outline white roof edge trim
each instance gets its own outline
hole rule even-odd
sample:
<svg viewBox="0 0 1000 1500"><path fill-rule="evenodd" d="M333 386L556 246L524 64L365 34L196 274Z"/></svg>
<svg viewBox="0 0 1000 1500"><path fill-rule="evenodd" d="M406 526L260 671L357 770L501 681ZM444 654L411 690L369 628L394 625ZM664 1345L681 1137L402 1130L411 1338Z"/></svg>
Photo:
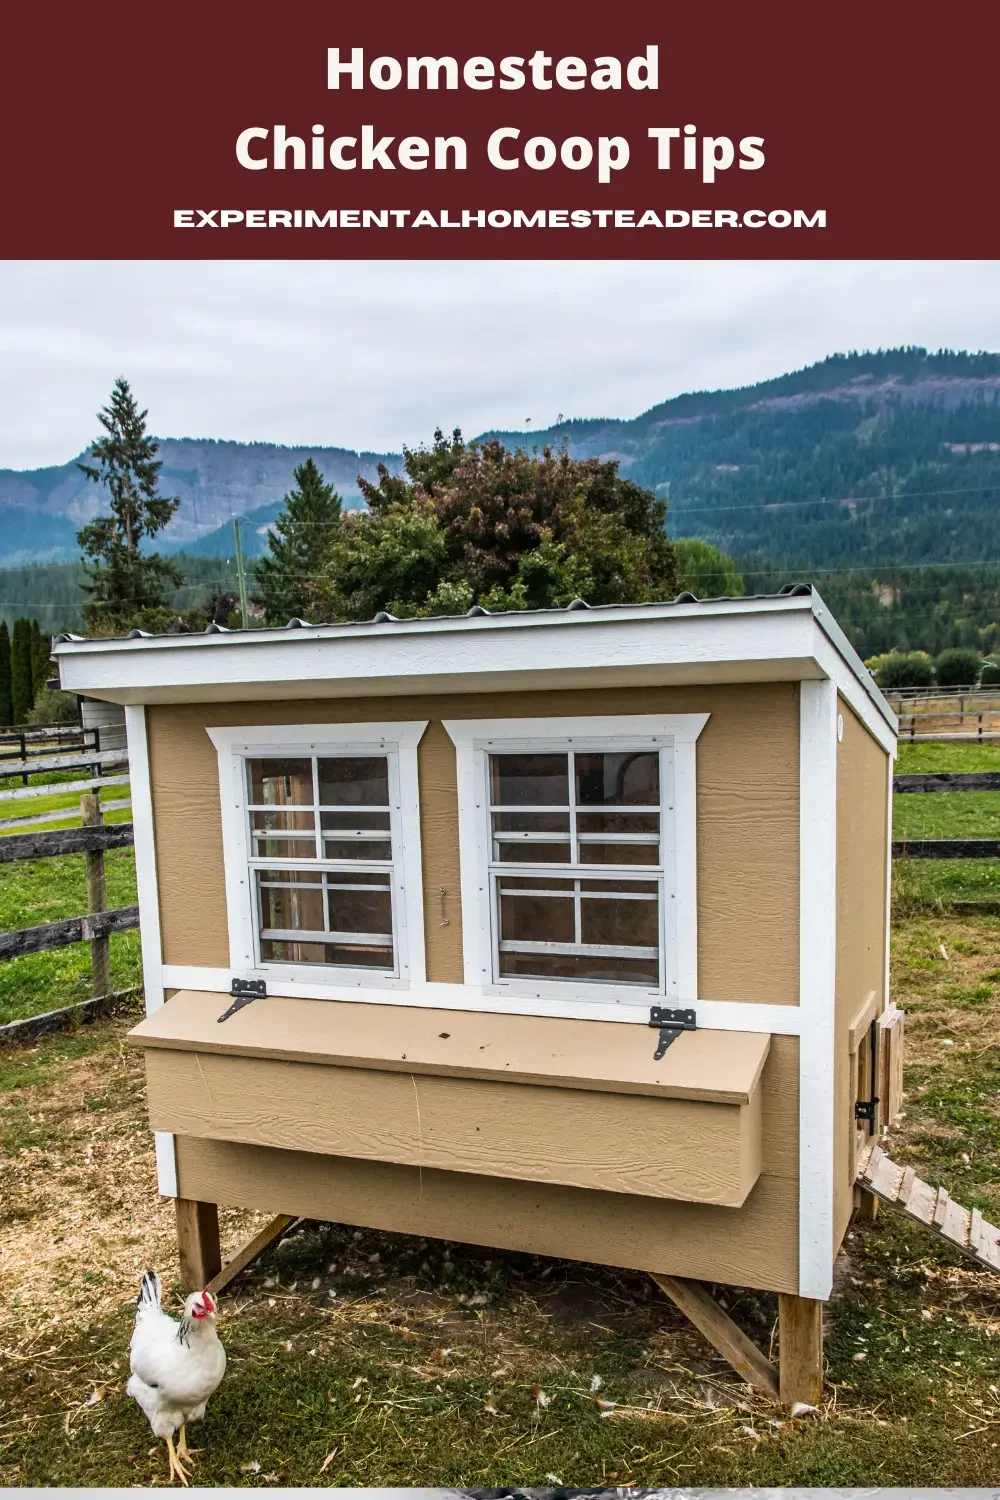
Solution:
<svg viewBox="0 0 1000 1500"><path fill-rule="evenodd" d="M591 606L585 609L551 609L468 616L439 616L415 619L374 620L271 628L249 631L236 630L217 633L195 632L172 635L66 640L54 645L53 655L74 655L188 649L223 649L237 645L310 641L355 637L359 634L404 635L533 628L578 626L596 618L607 622L716 616L727 614L769 613L812 610L812 599L805 595L777 595L677 603L666 601L661 603Z"/></svg>

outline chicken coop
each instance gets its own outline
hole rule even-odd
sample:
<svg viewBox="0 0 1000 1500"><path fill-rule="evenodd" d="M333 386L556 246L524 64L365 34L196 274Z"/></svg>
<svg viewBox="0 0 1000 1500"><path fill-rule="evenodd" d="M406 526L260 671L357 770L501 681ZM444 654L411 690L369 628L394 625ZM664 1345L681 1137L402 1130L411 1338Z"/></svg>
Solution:
<svg viewBox="0 0 1000 1500"><path fill-rule="evenodd" d="M144 1052L161 1193L176 1198L182 1268L199 1285L219 1268L217 1204L631 1268L650 1274L749 1380L788 1399L816 1400L822 1371L822 1308L856 1198L857 1160L896 1107L902 1030L887 994L888 886L895 717L818 594L802 586L776 596L557 610L339 624L103 640L59 637L55 649L64 688L126 709L147 1016L130 1034ZM709 1293L714 1283L778 1293L780 1370L774 1371Z"/></svg>

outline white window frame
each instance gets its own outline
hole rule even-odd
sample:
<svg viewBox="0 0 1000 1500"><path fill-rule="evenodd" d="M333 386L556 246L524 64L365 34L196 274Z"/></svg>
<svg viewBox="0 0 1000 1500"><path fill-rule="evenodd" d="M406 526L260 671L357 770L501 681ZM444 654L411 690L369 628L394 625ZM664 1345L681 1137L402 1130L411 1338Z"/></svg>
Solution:
<svg viewBox="0 0 1000 1500"><path fill-rule="evenodd" d="M426 983L417 749L428 722L395 722L211 727L207 731L218 755L230 960L234 976L260 978L291 993L328 987L331 999L346 989L403 990ZM390 822L393 861L393 914L396 955L395 974L366 968L304 963L279 963L259 960L249 823L246 761L260 755L305 756L384 755L389 760Z"/></svg>
<svg viewBox="0 0 1000 1500"><path fill-rule="evenodd" d="M579 1014L591 1004L645 1010L652 1004L692 1005L697 1001L696 742L710 715L684 714L452 720L443 723L456 748L465 984L486 996L509 997L518 1013L532 1013L531 1000L538 1002L538 1014ZM665 759L671 771L661 786L661 854L664 894L661 928L662 957L659 987L585 983L574 980L499 979L494 972L494 922L490 868L488 761L489 753L552 752L563 749L609 751L655 748L669 752Z"/></svg>

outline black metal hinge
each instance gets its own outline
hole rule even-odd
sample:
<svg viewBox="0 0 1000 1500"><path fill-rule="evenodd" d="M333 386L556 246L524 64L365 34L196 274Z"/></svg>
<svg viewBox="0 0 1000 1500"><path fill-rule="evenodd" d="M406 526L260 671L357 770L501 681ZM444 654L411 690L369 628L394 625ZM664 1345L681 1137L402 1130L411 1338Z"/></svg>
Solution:
<svg viewBox="0 0 1000 1500"><path fill-rule="evenodd" d="M257 999L266 997L266 982L262 980L251 980L232 978L230 994L235 998L229 1008L217 1019L220 1023L225 1021L240 1010Z"/></svg>
<svg viewBox="0 0 1000 1500"><path fill-rule="evenodd" d="M648 1026L659 1029L659 1038L657 1047L654 1053L654 1060L661 1059L669 1047L684 1030L697 1030L696 1017L694 1009L672 1009L655 1005L651 1008Z"/></svg>
<svg viewBox="0 0 1000 1500"><path fill-rule="evenodd" d="M872 1096L868 1101L855 1101L854 1111L856 1120L862 1120L874 1126L876 1119L876 1107L880 1101L878 1096Z"/></svg>

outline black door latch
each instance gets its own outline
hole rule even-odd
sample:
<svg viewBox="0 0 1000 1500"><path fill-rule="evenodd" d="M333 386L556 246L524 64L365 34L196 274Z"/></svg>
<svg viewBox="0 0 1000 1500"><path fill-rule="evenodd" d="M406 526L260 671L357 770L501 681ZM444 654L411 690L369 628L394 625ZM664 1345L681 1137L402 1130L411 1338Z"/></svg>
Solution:
<svg viewBox="0 0 1000 1500"><path fill-rule="evenodd" d="M654 1060L660 1060L670 1046L684 1030L697 1030L695 1009L672 1009L655 1005L650 1011L648 1026L659 1029L658 1045L654 1053Z"/></svg>
<svg viewBox="0 0 1000 1500"><path fill-rule="evenodd" d="M262 980L249 980L232 978L230 994L234 997L232 1005L217 1019L219 1023L223 1022L256 999L266 997L266 982Z"/></svg>

